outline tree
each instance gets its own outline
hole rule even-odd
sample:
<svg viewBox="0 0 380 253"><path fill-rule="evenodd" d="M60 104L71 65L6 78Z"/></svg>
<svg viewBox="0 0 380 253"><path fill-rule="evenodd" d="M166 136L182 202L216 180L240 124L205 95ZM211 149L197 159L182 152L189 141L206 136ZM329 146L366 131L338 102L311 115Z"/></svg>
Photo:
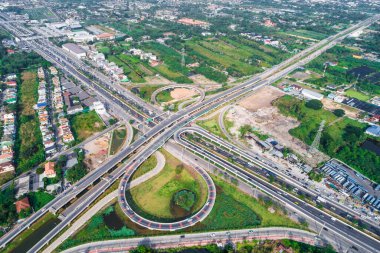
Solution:
<svg viewBox="0 0 380 253"><path fill-rule="evenodd" d="M87 174L87 170L85 166L82 162L80 162L74 166L66 172L66 179L71 182L73 183L79 180L85 176Z"/></svg>
<svg viewBox="0 0 380 253"><path fill-rule="evenodd" d="M179 206L188 211L191 209L195 202L195 195L193 192L186 190L182 190L175 193L174 198L174 203Z"/></svg>
<svg viewBox="0 0 380 253"><path fill-rule="evenodd" d="M36 173L39 175L43 174L44 172L44 168L43 167L39 167L36 169Z"/></svg>
<svg viewBox="0 0 380 253"><path fill-rule="evenodd" d="M316 99L312 99L312 100L307 101L305 105L306 105L306 107L316 110L320 110L323 106L322 102Z"/></svg>
<svg viewBox="0 0 380 253"><path fill-rule="evenodd" d="M342 109L335 109L333 112L334 115L338 117L343 117L345 115L345 111Z"/></svg>

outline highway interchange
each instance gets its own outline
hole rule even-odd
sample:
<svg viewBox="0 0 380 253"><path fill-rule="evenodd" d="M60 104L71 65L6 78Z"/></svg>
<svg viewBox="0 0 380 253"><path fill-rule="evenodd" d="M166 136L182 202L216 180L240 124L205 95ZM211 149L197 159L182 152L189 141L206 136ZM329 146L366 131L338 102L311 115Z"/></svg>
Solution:
<svg viewBox="0 0 380 253"><path fill-rule="evenodd" d="M67 216L63 218L62 222L33 247L29 252L37 252L96 199L106 189L126 172L134 170L148 157L160 147L181 128L195 119L224 104L232 101L245 94L277 80L316 57L339 41L349 33L378 19L378 15L352 27L347 30L320 42L280 64L262 73L243 83L198 104L187 108L165 119L158 117L156 123L147 123L148 131L137 141L114 156L106 163L89 174L66 191L61 194L45 207L35 213L14 229L1 238L0 245L3 247L17 235L48 211L56 212L67 204L89 186L97 182L88 193L88 197L83 201ZM114 92L108 84L95 82L81 72L89 73L82 69L78 70L73 61L69 59L47 41L41 40L37 42L32 41L24 41L34 50L83 83L91 87L108 100L110 104L116 104L120 111L124 111L143 122L149 117L155 117L157 114L138 104L138 109L132 107L141 102L122 92ZM17 36L23 33L15 29L9 29ZM100 180L107 172L111 172L106 178ZM9 28L10 23L3 23L4 27Z"/></svg>

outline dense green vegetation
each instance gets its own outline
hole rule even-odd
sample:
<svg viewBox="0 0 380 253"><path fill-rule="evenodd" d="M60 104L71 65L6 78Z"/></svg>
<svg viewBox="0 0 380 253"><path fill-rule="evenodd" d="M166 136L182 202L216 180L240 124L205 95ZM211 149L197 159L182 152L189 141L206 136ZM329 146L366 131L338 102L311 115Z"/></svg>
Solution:
<svg viewBox="0 0 380 253"><path fill-rule="evenodd" d="M108 207L91 218L84 228L77 233L71 238L65 241L60 247L60 248L64 249L80 244L87 242L94 241L98 241L110 239L127 238L135 235L135 231L127 227L123 221L117 218L114 222L108 220L115 219L114 213L115 211L114 205ZM109 223L120 222L117 228L111 225L107 225L106 221L107 219Z"/></svg>
<svg viewBox="0 0 380 253"><path fill-rule="evenodd" d="M141 176L155 168L155 167L157 164L157 159L155 155L152 155L144 161L138 168L132 176L131 180L133 180Z"/></svg>
<svg viewBox="0 0 380 253"><path fill-rule="evenodd" d="M185 166L176 158L166 151L162 150L162 152L166 159L166 164L159 174L152 178L126 192L129 202L137 212L142 214L146 217L156 220L168 221L182 217L184 217L200 209L206 201L207 193L207 187L205 182L200 175L196 173L190 168ZM173 197L178 192L185 189L195 194L196 202L188 213L181 210L177 210L172 204Z"/></svg>
<svg viewBox="0 0 380 253"><path fill-rule="evenodd" d="M81 142L89 137L93 134L97 132L99 132L105 129L105 126L103 122L94 110L92 110L92 111L80 113L74 115L69 117L71 124L71 125L73 132L75 138L78 143Z"/></svg>
<svg viewBox="0 0 380 253"><path fill-rule="evenodd" d="M364 133L366 125L345 117L331 125L329 124L335 121L337 117L334 113L324 110L316 110L307 108L304 102L290 96L284 96L276 101L275 104L284 115L291 116L296 118L302 123L297 127L290 130L290 134L310 145L314 139L320 124L322 120L327 120L321 137L319 149L329 155L339 159L351 166L364 175L377 182L380 182L380 158L375 153L361 147L361 144L365 141L367 137Z"/></svg>
<svg viewBox="0 0 380 253"><path fill-rule="evenodd" d="M87 169L85 164L84 161L85 155L83 150L82 149L78 149L74 151L76 151L78 163L71 168L67 170L65 176L68 181L73 183L79 180L84 177L87 173Z"/></svg>
<svg viewBox="0 0 380 253"><path fill-rule="evenodd" d="M195 202L196 198L196 195L192 192L185 189L186 190L181 190L174 194L173 199L174 203L187 211L190 211Z"/></svg>
<svg viewBox="0 0 380 253"><path fill-rule="evenodd" d="M19 173L27 171L45 160L45 156L41 133L39 127L39 122L38 117L33 108L38 98L37 92L38 88L38 83L36 73L27 71L22 73L21 80L18 91L19 100L17 102L17 134L14 148L15 150L15 161L17 165L17 169Z"/></svg>
<svg viewBox="0 0 380 253"><path fill-rule="evenodd" d="M376 79L373 80L364 74L358 75L357 72L351 72L351 70L360 67L367 67L378 71L380 68L380 63L370 61L363 59L357 59L352 56L355 54L360 54L360 52L344 46L335 46L327 51L323 54L309 63L306 67L320 74L323 74L326 62L337 62L336 66L327 65L325 74L320 77L311 78L305 81L321 87L325 87L329 84L337 85L348 84L356 84L357 89L370 94L380 94L380 86L375 85ZM350 92L346 95L355 97L356 93Z"/></svg>
<svg viewBox="0 0 380 253"><path fill-rule="evenodd" d="M124 143L127 136L127 133L126 128L120 128L113 131L111 140L110 151L109 150L110 155L113 155L117 153Z"/></svg>
<svg viewBox="0 0 380 253"><path fill-rule="evenodd" d="M0 225L3 226L8 226L12 224L16 221L18 216L16 212L16 209L14 203L16 199L15 200L14 192L14 188L13 186L1 191L0 192Z"/></svg>
<svg viewBox="0 0 380 253"><path fill-rule="evenodd" d="M30 204L34 211L38 211L40 209L52 200L54 199L54 196L50 194L43 191L39 191L37 192L30 192L28 195L28 197Z"/></svg>

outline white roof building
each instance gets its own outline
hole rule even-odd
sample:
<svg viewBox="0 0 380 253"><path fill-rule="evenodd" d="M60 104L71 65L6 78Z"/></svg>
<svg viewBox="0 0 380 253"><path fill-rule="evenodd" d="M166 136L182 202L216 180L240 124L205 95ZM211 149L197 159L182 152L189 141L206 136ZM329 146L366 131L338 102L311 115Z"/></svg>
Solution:
<svg viewBox="0 0 380 253"><path fill-rule="evenodd" d="M302 95L307 99L313 99L322 100L324 96L321 94L317 92L311 90L305 89L304 88L301 92Z"/></svg>
<svg viewBox="0 0 380 253"><path fill-rule="evenodd" d="M67 44L63 44L62 47L63 49L69 52L75 56L79 59L83 57L86 57L86 51L84 49L77 45L73 43L65 43Z"/></svg>

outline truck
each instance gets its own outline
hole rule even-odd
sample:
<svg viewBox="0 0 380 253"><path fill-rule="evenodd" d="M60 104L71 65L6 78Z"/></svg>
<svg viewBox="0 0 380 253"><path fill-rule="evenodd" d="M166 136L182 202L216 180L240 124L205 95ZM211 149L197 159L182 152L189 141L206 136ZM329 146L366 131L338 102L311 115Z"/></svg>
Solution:
<svg viewBox="0 0 380 253"><path fill-rule="evenodd" d="M317 198L317 202L326 203L326 199L322 198L324 197L318 196Z"/></svg>

